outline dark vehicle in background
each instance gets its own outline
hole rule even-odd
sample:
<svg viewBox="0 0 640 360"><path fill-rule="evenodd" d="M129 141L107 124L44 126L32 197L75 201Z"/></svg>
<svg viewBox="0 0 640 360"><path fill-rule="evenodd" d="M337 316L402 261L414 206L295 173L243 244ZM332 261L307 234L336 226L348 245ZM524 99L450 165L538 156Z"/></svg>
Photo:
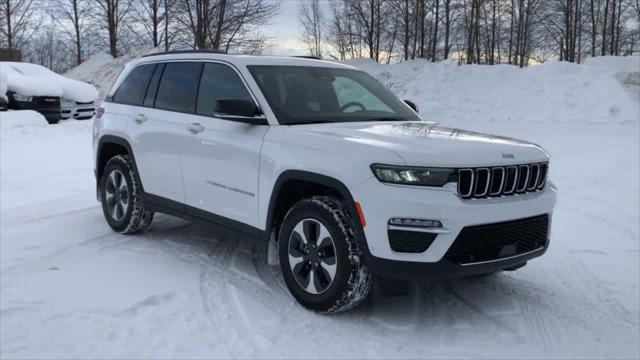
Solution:
<svg viewBox="0 0 640 360"><path fill-rule="evenodd" d="M8 108L14 110L34 110L42 114L49 124L55 124L59 122L61 113L60 106L60 98L53 96L31 96L21 95L11 91L7 93L9 99Z"/></svg>
<svg viewBox="0 0 640 360"><path fill-rule="evenodd" d="M1 94L0 97L0 111L7 111L8 109L8 103L6 99Z"/></svg>

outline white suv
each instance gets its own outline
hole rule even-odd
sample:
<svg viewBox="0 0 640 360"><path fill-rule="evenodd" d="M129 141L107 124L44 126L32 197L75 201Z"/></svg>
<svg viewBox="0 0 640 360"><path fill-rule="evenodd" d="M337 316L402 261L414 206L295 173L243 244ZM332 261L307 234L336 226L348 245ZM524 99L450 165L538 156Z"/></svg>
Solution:
<svg viewBox="0 0 640 360"><path fill-rule="evenodd" d="M367 296L374 276L395 279L417 279L465 276L519 268L546 251L556 188L547 180L549 155L539 146L521 141L442 127L420 118L413 103L401 101L375 79L356 68L333 62L298 58L228 55L207 51L158 53L130 62L113 85L95 120L93 138L98 195L108 224L117 232L134 233L149 227L155 211L220 225L268 242L277 252L284 279L293 296L305 307L322 312L335 312L353 307Z"/></svg>

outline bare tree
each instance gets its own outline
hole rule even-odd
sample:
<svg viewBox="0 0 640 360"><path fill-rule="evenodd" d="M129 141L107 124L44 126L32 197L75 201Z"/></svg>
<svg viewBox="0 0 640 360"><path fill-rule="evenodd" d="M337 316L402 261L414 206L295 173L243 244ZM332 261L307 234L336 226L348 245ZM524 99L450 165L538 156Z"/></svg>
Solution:
<svg viewBox="0 0 640 360"><path fill-rule="evenodd" d="M0 41L5 46L10 49L18 49L22 48L35 32L38 24L36 10L37 4L35 0L1 0L0 9L0 31L4 39Z"/></svg>
<svg viewBox="0 0 640 360"><path fill-rule="evenodd" d="M259 34L259 27L265 24L279 12L280 2L261 0L179 0L173 10L178 21L187 31L182 34L183 40L190 42L192 47L200 49L211 48L220 48L228 51L232 48L245 51L254 52L266 44L266 38Z"/></svg>
<svg viewBox="0 0 640 360"><path fill-rule="evenodd" d="M74 44L75 60L75 64L78 65L83 62L82 34L86 31L85 26L87 20L90 13L90 4L89 0L56 0L55 5L62 15L63 20L70 23L71 29L67 31ZM61 24L64 29L66 24Z"/></svg>
<svg viewBox="0 0 640 360"><path fill-rule="evenodd" d="M108 34L109 48L110 53L113 57L117 57L119 55L118 50L118 42L121 28L123 28L125 21L129 15L132 3L127 0L95 0L98 6L99 13L99 17L107 29Z"/></svg>
<svg viewBox="0 0 640 360"><path fill-rule="evenodd" d="M309 0L311 1L301 3L299 10L298 18L303 28L302 41L307 45L310 55L320 57L322 56L322 45L323 37L322 33L323 21L323 14L320 5L320 0Z"/></svg>
<svg viewBox="0 0 640 360"><path fill-rule="evenodd" d="M166 0L140 0L133 8L133 13L136 23L142 25L152 44L155 47L159 46L163 33L161 29L163 23L167 17L165 13L166 11Z"/></svg>

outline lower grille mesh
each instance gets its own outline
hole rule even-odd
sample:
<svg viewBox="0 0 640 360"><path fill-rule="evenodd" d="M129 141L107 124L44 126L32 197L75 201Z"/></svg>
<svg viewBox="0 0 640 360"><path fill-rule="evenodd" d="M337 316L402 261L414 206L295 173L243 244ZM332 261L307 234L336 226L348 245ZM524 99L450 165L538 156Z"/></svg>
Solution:
<svg viewBox="0 0 640 360"><path fill-rule="evenodd" d="M549 216L545 214L540 216L500 223L468 227L463 229L445 255L445 259L458 264L464 264L489 261L526 253L541 248L546 245L549 226Z"/></svg>
<svg viewBox="0 0 640 360"><path fill-rule="evenodd" d="M411 231L393 230L388 230L388 235L390 246L393 251L408 253L421 253L427 250L437 235L435 234Z"/></svg>

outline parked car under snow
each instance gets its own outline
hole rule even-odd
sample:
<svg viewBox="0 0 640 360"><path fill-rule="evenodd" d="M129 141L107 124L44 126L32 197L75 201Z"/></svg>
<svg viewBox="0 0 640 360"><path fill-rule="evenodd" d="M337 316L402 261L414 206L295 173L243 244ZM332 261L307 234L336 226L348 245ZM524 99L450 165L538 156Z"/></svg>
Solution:
<svg viewBox="0 0 640 360"><path fill-rule="evenodd" d="M90 119L94 116L95 112L95 101L85 102L75 101L62 98L60 105L60 119L64 120L69 119L82 120L86 120Z"/></svg>
<svg viewBox="0 0 640 360"><path fill-rule="evenodd" d="M60 119L75 119L82 120L92 118L95 112L95 101L98 96L98 91L94 86L77 80L67 78L57 74L42 66L28 63L8 62L0 62L0 72L6 76L6 91L9 109L18 110L34 110L40 112L47 120L51 124L57 123Z"/></svg>

